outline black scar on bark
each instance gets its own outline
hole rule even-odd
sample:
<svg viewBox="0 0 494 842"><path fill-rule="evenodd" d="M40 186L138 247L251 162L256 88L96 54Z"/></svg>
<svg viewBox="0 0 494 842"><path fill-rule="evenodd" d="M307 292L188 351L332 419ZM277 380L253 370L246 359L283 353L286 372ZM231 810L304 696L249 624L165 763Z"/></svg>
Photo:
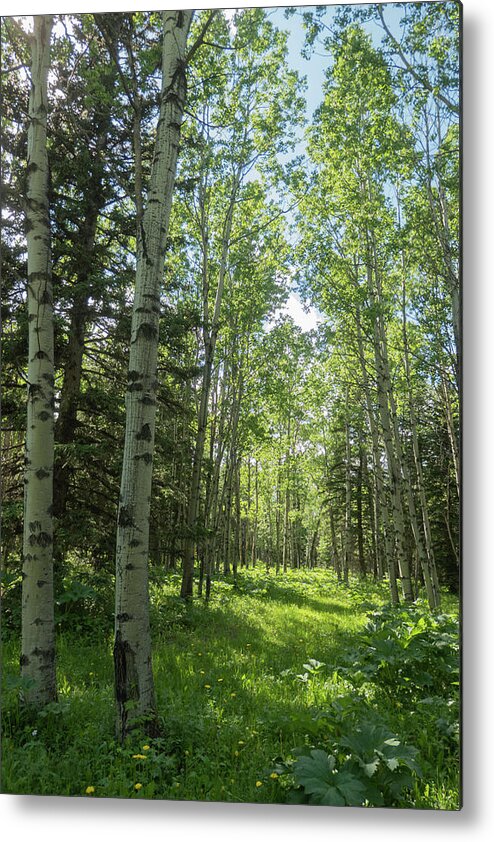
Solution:
<svg viewBox="0 0 494 842"><path fill-rule="evenodd" d="M42 649L37 647L33 650L32 654L41 659L47 663L53 663L55 657L55 653L53 648L47 649Z"/></svg>
<svg viewBox="0 0 494 842"><path fill-rule="evenodd" d="M157 338L158 333L157 328L153 323L145 322L140 324L136 335L140 336L149 341Z"/></svg>
<svg viewBox="0 0 494 842"><path fill-rule="evenodd" d="M123 640L120 630L116 631L113 653L115 681L115 694L119 710L120 726L120 736L122 744L127 734L127 721L128 713L126 703L132 700L138 700L138 676L135 661L135 654L127 640Z"/></svg>
<svg viewBox="0 0 494 842"><path fill-rule="evenodd" d="M149 452L146 452L142 454L136 454L134 458L137 460L135 461L140 460L144 461L145 464L149 464L152 462L153 458L153 454Z"/></svg>
<svg viewBox="0 0 494 842"><path fill-rule="evenodd" d="M144 441L151 441L152 436L150 426L147 422L142 427L139 433L136 434L136 439Z"/></svg>
<svg viewBox="0 0 494 842"><path fill-rule="evenodd" d="M135 370L130 370L128 373L128 380L132 381L136 381L137 380L141 377L141 373L139 371Z"/></svg>
<svg viewBox="0 0 494 842"><path fill-rule="evenodd" d="M28 656L24 654L23 653L20 657L20 667L29 665L30 661Z"/></svg>
<svg viewBox="0 0 494 842"><path fill-rule="evenodd" d="M132 548L134 548L140 545L141 543L141 541L137 539L133 539L129 542L129 546ZM126 568L127 569L133 569L133 565L131 565Z"/></svg>
<svg viewBox="0 0 494 842"><path fill-rule="evenodd" d="M51 535L45 532L41 532L36 535L32 534L29 538L29 544L32 546L48 547L53 543L53 539Z"/></svg>
<svg viewBox="0 0 494 842"><path fill-rule="evenodd" d="M134 525L134 521L132 516L127 507L123 506L120 509L118 519L118 525L122 527L129 527Z"/></svg>
<svg viewBox="0 0 494 842"><path fill-rule="evenodd" d="M50 472L42 468L35 472L35 476L40 480L50 476Z"/></svg>
<svg viewBox="0 0 494 842"><path fill-rule="evenodd" d="M47 305L48 305L52 304L53 300L51 293L47 290L44 290L39 300L40 304Z"/></svg>
<svg viewBox="0 0 494 842"><path fill-rule="evenodd" d="M129 614L125 612L123 612L116 615L116 617L117 621L122 622L126 622L132 619L132 615Z"/></svg>
<svg viewBox="0 0 494 842"><path fill-rule="evenodd" d="M44 410L39 413L38 412L37 418L41 421L43 422L47 420L51 417L51 413L48 412Z"/></svg>

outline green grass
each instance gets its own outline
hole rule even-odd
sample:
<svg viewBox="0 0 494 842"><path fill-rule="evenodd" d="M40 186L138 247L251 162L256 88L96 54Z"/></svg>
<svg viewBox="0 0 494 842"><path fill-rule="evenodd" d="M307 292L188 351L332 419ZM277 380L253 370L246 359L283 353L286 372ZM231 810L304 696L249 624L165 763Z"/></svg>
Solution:
<svg viewBox="0 0 494 842"><path fill-rule="evenodd" d="M124 797L272 803L284 802L293 780L274 771L278 762L292 759L294 747L316 745L338 734L341 723L320 724L320 712L344 710L349 722L361 716L376 717L418 749L424 774L408 792L402 805L433 809L458 809L458 758L454 746L438 734L433 711L424 704L413 714L391 693L383 697L381 689L367 680L358 686L342 670L345 654L358 647L369 610L385 605L388 597L385 585L354 582L347 588L338 586L331 571L292 572L280 577L257 570L239 573L237 585L232 580L215 582L209 606L198 600L187 606L176 596L180 585L176 575L155 574L151 586L156 694L164 735L154 740L141 733L122 747L115 741L110 628L96 627L76 635L68 628L59 636L57 653L59 700L35 720L27 721L18 706L14 689L4 697L2 792L85 796L87 787L95 787L90 797ZM17 674L18 644L9 638L4 644L5 681ZM310 658L323 664L313 672L303 668ZM456 608L451 600L447 610Z"/></svg>

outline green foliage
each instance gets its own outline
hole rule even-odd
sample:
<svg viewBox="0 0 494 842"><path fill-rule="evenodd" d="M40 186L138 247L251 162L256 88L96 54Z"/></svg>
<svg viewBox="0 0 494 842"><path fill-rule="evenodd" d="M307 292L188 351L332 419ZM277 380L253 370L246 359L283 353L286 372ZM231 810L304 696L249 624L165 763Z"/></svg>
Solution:
<svg viewBox="0 0 494 842"><path fill-rule="evenodd" d="M403 800L403 790L412 788L415 776L421 777L422 773L416 759L418 752L414 747L402 745L398 737L381 725L365 723L352 730L351 734L343 735L329 747L329 754L327 749L311 749L293 762L290 770L297 788L289 790L288 799L291 803L304 803L337 806L400 806ZM300 754L301 748L294 752Z"/></svg>
<svg viewBox="0 0 494 842"><path fill-rule="evenodd" d="M238 572L236 585L233 577L216 580L209 606L198 600L187 606L176 597L179 573L165 574L155 567L152 572L152 601L157 702L163 732L159 738L137 732L123 747L114 742L111 627L105 636L96 618L86 633L65 631L57 642L58 700L35 719L25 717L16 700L22 683L17 672L18 650L13 638L4 643L5 677L3 707L3 791L79 795L94 787L87 797L118 797L250 801L261 803L377 804L457 809L458 761L453 735L447 733L452 721L433 699L424 697L415 710L393 704L391 693L382 706L377 685L354 688L340 668L343 654L358 643L368 620L359 603L383 604L383 590L350 578L348 589L339 586L333 571L291 571L281 577L266 573L264 568ZM78 606L77 594L92 600L75 575L66 580L67 605ZM306 673L309 681L301 682L296 675ZM397 687L396 701L405 701ZM445 721L436 729L437 718Z"/></svg>
<svg viewBox="0 0 494 842"><path fill-rule="evenodd" d="M358 649L352 649L346 654L341 673L356 689L368 682L375 684L383 694L392 697L398 692L402 700L406 699L411 706L425 695L456 695L459 682L459 659L458 622L454 616L445 614L431 614L423 603L418 602L410 606L395 607L385 606L372 614L359 642Z"/></svg>

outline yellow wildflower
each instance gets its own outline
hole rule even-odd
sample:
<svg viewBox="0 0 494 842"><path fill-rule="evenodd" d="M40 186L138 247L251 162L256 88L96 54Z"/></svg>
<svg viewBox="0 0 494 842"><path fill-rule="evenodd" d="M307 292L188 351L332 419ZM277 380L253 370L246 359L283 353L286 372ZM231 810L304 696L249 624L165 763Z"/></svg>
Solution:
<svg viewBox="0 0 494 842"><path fill-rule="evenodd" d="M148 745L144 745L142 748L143 751L148 751L150 750L150 746Z"/></svg>
<svg viewBox="0 0 494 842"><path fill-rule="evenodd" d="M146 759L146 755L140 754L134 754L136 755L132 755L133 759L137 759L141 760L142 759Z"/></svg>
<svg viewBox="0 0 494 842"><path fill-rule="evenodd" d="M95 787L93 786L88 786L86 789L86 794L89 795L94 793L95 791Z"/></svg>
<svg viewBox="0 0 494 842"><path fill-rule="evenodd" d="M200 670L200 674L204 675L205 674L205 670Z"/></svg>
<svg viewBox="0 0 494 842"><path fill-rule="evenodd" d="M139 791L142 787L142 783L137 783L134 785L134 789L137 791Z"/></svg>
<svg viewBox="0 0 494 842"><path fill-rule="evenodd" d="M235 698L236 697L236 693L234 692L233 691L230 695L231 698Z"/></svg>
<svg viewBox="0 0 494 842"><path fill-rule="evenodd" d="M207 684L204 685L205 689L211 689L211 685Z"/></svg>
<svg viewBox="0 0 494 842"><path fill-rule="evenodd" d="M279 777L278 773L274 772L273 771L270 775L270 778L274 780L278 778Z"/></svg>
<svg viewBox="0 0 494 842"><path fill-rule="evenodd" d="M239 740L238 743L238 745L245 745L245 741L241 740Z"/></svg>
<svg viewBox="0 0 494 842"><path fill-rule="evenodd" d="M239 754L238 750L235 750L234 755L236 757L240 756L239 755Z"/></svg>
<svg viewBox="0 0 494 842"><path fill-rule="evenodd" d="M220 678L217 679L218 682L223 682L224 679L220 677Z"/></svg>
<svg viewBox="0 0 494 842"><path fill-rule="evenodd" d="M256 786L257 788L262 787L263 783L262 782L258 780L257 782L256 780Z"/></svg>

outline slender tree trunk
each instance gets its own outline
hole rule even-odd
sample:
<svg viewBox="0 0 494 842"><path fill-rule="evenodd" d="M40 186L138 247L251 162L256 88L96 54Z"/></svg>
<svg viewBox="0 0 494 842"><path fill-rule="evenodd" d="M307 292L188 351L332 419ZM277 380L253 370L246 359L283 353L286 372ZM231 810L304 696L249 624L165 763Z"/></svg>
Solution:
<svg viewBox="0 0 494 842"><path fill-rule="evenodd" d="M331 542L333 558L333 562L337 577L338 582L340 582L342 578L342 565L338 547L334 514L332 507L329 510L329 514L331 538Z"/></svg>
<svg viewBox="0 0 494 842"><path fill-rule="evenodd" d="M381 458L378 428L372 401L363 344L359 310L357 308L356 315L358 349L362 375L368 420L371 433L376 494L376 512L375 516L376 528L376 542L379 543L379 521L377 508L381 514L383 523L386 566L388 571L391 601L395 605L399 603L396 575L394 544L392 539L391 520L386 495Z"/></svg>
<svg viewBox="0 0 494 842"><path fill-rule="evenodd" d="M158 336L163 259L168 229L175 176L180 130L186 93L185 54L188 33L193 13L189 11L164 11L163 18L162 82L160 111L146 205L144 209L138 248L126 404L126 427L117 528L116 567L115 638L114 656L117 709L117 732L121 739L132 729L134 721L148 719L152 726L155 720L155 701L151 654L148 577L149 523L156 412Z"/></svg>
<svg viewBox="0 0 494 842"><path fill-rule="evenodd" d="M452 457L453 461L458 499L460 499L460 493L461 489L460 480L460 456L456 431L456 427L453 412L447 379L445 372L441 370L441 389L446 422Z"/></svg>
<svg viewBox="0 0 494 842"><path fill-rule="evenodd" d="M387 341L385 329L380 311L383 305L379 278L376 265L374 272L368 255L367 274L369 297L371 305L376 311L376 316L373 323L374 337L374 351L376 368L377 390L380 418L387 459L391 494L392 512L398 563L404 599L408 601L413 601L413 594L410 570L406 549L405 524L403 506L403 483L400 463L395 450L395 438L389 403L391 392L391 386L387 356ZM373 273L375 277L376 285L374 288Z"/></svg>
<svg viewBox="0 0 494 842"><path fill-rule="evenodd" d="M359 462L357 480L357 536L358 554L359 572L362 578L366 578L366 569L364 547L363 512L363 478L365 454L362 445L359 446Z"/></svg>
<svg viewBox="0 0 494 842"><path fill-rule="evenodd" d="M53 568L53 479L54 457L54 348L51 252L48 188L48 159L46 139L48 106L47 81L50 62L50 46L53 18L47 15L34 17L28 139L26 217L28 263L27 300L29 332L27 422L24 483L25 487L24 515L22 605L22 636L21 673L27 683L22 695L25 705L38 710L56 698Z"/></svg>
<svg viewBox="0 0 494 842"><path fill-rule="evenodd" d="M440 592L434 555L430 525L419 446L414 401L412 391L407 328L405 270L404 255L402 255L403 280L402 295L402 324L405 370L407 386L414 463L417 480L420 505L425 542L424 547L420 535L418 541L416 540L418 559L420 560L429 605L432 611L440 607ZM409 481L410 489L409 494L413 504L413 497L410 479ZM415 529L418 533L418 524Z"/></svg>
<svg viewBox="0 0 494 842"><path fill-rule="evenodd" d="M259 487L258 466L258 462L256 458L255 462L254 493L255 504L254 502L254 522L252 538L252 543L251 558L252 566L254 569L257 556L257 542L258 526L259 504Z"/></svg>
<svg viewBox="0 0 494 842"><path fill-rule="evenodd" d="M345 519L344 542L344 559L343 578L345 583L348 583L349 570L352 565L353 545L352 522L352 505L351 482L351 445L349 415L349 389L347 385L346 389L345 412Z"/></svg>
<svg viewBox="0 0 494 842"><path fill-rule="evenodd" d="M209 397L216 344L220 326L220 317L227 267L228 257L235 204L240 183L240 167L234 175L231 195L223 229L222 248L212 323L210 333L207 326L208 318L208 284L206 279L203 285L203 302L205 325L205 353L201 397L198 419L198 428L193 460L192 477L187 519L187 533L185 545L181 594L182 599L191 599L193 594L194 552L199 506L200 480L207 426ZM207 249L203 254L203 274L207 279L208 265Z"/></svg>

